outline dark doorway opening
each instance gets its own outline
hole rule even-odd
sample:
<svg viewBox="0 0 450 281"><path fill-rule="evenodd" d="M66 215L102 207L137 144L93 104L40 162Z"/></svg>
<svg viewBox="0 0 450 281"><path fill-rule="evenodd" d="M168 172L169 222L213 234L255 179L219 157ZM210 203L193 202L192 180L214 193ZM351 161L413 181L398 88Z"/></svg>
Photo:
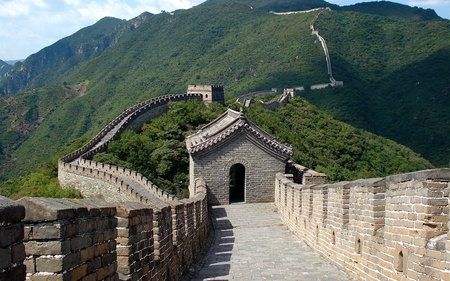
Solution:
<svg viewBox="0 0 450 281"><path fill-rule="evenodd" d="M241 164L235 164L230 168L229 179L230 203L234 203L245 202L245 167Z"/></svg>

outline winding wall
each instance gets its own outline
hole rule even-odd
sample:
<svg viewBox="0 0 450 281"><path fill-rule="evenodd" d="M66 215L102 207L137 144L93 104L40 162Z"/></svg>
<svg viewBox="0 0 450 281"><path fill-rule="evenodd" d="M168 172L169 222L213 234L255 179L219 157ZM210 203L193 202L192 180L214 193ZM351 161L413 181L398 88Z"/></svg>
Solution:
<svg viewBox="0 0 450 281"><path fill-rule="evenodd" d="M66 187L79 188L83 192L88 194L93 192L87 187L77 183L84 181L77 176L89 177L103 182L107 182L112 188L123 194L132 200L137 200L144 203L150 200L156 205L158 200L163 202L169 200L177 200L175 196L171 195L159 188L142 175L134 171L127 169L110 165L106 165L89 160L97 153L105 151L110 141L114 140L127 129L136 130L151 118L157 117L167 110L167 106L168 102L191 100L189 99L200 100L204 99L201 94L180 94L178 95L168 95L162 96L140 103L129 108L123 112L105 127L92 139L85 145L76 151L65 156L60 159L58 165L58 176L61 186ZM103 196L107 200L109 199L108 194L97 194Z"/></svg>

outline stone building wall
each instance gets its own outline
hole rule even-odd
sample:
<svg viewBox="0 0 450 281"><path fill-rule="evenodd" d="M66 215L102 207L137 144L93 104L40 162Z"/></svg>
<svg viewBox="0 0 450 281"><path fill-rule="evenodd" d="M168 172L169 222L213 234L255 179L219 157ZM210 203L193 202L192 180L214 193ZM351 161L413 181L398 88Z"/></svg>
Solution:
<svg viewBox="0 0 450 281"><path fill-rule="evenodd" d="M275 174L279 172L284 172L286 163L277 159L251 142L242 132L231 142L209 154L190 158L193 163L192 169L194 176L202 178L206 181L208 188L208 202L211 204L229 204L229 182L230 168L235 164L242 164L245 168L245 203L260 202L273 202L274 198L274 184Z"/></svg>
<svg viewBox="0 0 450 281"><path fill-rule="evenodd" d="M450 250L449 215L450 169L440 169L422 171L383 178L368 179L333 184L311 185L296 184L281 174L276 174L275 203L283 219L290 229L305 241L312 248L347 271L353 278L367 280L450 280Z"/></svg>

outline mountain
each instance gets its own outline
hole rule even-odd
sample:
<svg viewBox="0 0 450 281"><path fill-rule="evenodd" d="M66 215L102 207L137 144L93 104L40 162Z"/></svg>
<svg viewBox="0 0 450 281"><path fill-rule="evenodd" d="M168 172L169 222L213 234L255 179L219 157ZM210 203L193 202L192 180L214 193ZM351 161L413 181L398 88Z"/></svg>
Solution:
<svg viewBox="0 0 450 281"><path fill-rule="evenodd" d="M425 9L417 7L412 7L405 5L397 3L386 1L375 1L377 2L356 3L358 4L341 7L338 9L341 11L350 11L363 13L395 18L396 20L400 19L411 20L435 20L440 18L433 9Z"/></svg>
<svg viewBox="0 0 450 281"><path fill-rule="evenodd" d="M330 7L334 10L340 7L338 5L332 4L322 0L258 0L241 0L237 1L223 0L210 0L201 4L200 6L219 6L229 4L234 2L237 3L244 4L256 9L268 11L275 11L280 12L291 11L306 10L318 8Z"/></svg>
<svg viewBox="0 0 450 281"><path fill-rule="evenodd" d="M30 56L24 61L16 64L6 72L2 72L0 78L0 95L5 95L14 94L22 90L42 87L58 79L67 75L84 62L101 54L109 47L117 43L122 37L131 32L144 21L151 17L151 13L144 13L139 16L129 21L108 17L100 20L93 25L82 29L72 35L62 39L50 46Z"/></svg>
<svg viewBox="0 0 450 281"><path fill-rule="evenodd" d="M437 165L447 165L450 154L449 140L450 132L450 87L448 83L450 72L450 20L417 20L405 21L404 18L398 20L360 13L348 12L325 13L316 24L322 35L326 38L332 60L334 73L338 80L345 80L345 87L324 90L322 94L310 92L303 95L307 99L326 112L343 121L394 140L411 148Z"/></svg>
<svg viewBox="0 0 450 281"><path fill-rule="evenodd" d="M190 9L152 15L100 53L78 61L70 67L64 62L64 70L49 64L47 75L52 82L39 89L32 89L0 98L0 144L2 148L0 177L15 175L31 169L44 160L49 159L61 148L80 138L88 139L129 106L158 95L185 92L188 84L224 84L227 99L232 103L233 97L253 91L296 86L306 86L329 82L325 58L321 43L311 33L309 25L319 11L286 15L276 15L268 12L270 6L285 6L285 10L298 10L303 5L315 3L319 6L330 6L324 1L237 1L211 0ZM376 14L335 9L321 13L315 25L326 40L330 53L335 79L344 81L344 87L301 92L302 96L328 113L359 128L380 134L411 148L437 165L447 165L450 154L448 150L449 135L448 87L450 32L450 21L440 19L424 20L412 15L399 18L381 15L388 13L381 8ZM102 38L114 32L106 28L96 35ZM48 55L60 57L60 52ZM410 14L408 6L403 14Z"/></svg>
<svg viewBox="0 0 450 281"><path fill-rule="evenodd" d="M0 77L2 76L12 68L12 64L11 66L8 62L1 60L0 61Z"/></svg>

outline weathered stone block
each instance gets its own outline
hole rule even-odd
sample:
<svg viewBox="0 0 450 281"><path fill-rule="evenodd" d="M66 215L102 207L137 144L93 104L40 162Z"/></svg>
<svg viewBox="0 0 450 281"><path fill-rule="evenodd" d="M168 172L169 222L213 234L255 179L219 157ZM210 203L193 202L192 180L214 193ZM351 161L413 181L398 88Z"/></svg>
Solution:
<svg viewBox="0 0 450 281"><path fill-rule="evenodd" d="M15 280L25 280L26 274L25 265L22 264L5 270L0 270L0 280Z"/></svg>
<svg viewBox="0 0 450 281"><path fill-rule="evenodd" d="M7 268L11 266L12 260L11 250L9 249L0 248L0 270L3 269Z"/></svg>
<svg viewBox="0 0 450 281"><path fill-rule="evenodd" d="M65 268L64 267L64 263L62 255L61 257L50 256L48 257L40 257L36 258L36 271L41 272L47 272L58 273L62 272Z"/></svg>
<svg viewBox="0 0 450 281"><path fill-rule="evenodd" d="M34 255L64 255L70 253L70 241L65 240L63 241L32 241L24 242L25 247L25 251L27 256Z"/></svg>
<svg viewBox="0 0 450 281"><path fill-rule="evenodd" d="M25 231L25 237L24 241L31 240L41 240L58 239L65 238L66 231L65 226L64 226L60 223L54 223L56 224L42 225L26 225L24 229Z"/></svg>
<svg viewBox="0 0 450 281"><path fill-rule="evenodd" d="M10 223L20 222L25 216L25 210L24 206L21 205L14 201L10 199L0 195L0 222L12 222Z"/></svg>
<svg viewBox="0 0 450 281"><path fill-rule="evenodd" d="M20 244L16 244L11 247L12 257L12 262L15 263L23 262L26 257L24 244L22 243L18 243Z"/></svg>
<svg viewBox="0 0 450 281"><path fill-rule="evenodd" d="M0 248L3 248L8 246L19 241L21 241L24 235L24 227L22 223L16 223L12 224L0 225Z"/></svg>

